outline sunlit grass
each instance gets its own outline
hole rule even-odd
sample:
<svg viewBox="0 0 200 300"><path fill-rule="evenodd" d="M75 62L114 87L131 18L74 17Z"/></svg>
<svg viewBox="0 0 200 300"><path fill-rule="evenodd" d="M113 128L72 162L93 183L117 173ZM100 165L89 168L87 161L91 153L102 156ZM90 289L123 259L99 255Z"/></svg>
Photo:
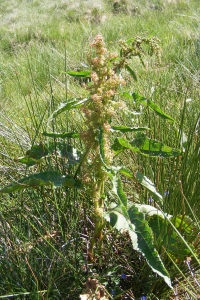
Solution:
<svg viewBox="0 0 200 300"><path fill-rule="evenodd" d="M183 146L182 134L189 139L180 158L166 160L151 158L133 154L123 155L119 158L120 162L129 166L134 173L138 168L155 183L156 187L162 195L166 195L163 208L167 213L175 215L183 214L183 204L187 213L199 229L199 151L200 147L199 136L199 94L200 40L199 29L200 13L198 1L138 1L120 0L118 7L114 7L113 1L67 1L8 0L0 2L0 177L1 187L31 173L43 170L57 168L65 173L67 161L58 159L56 151L54 157L48 157L37 167L28 168L16 161L33 145L46 141L41 133L53 127L55 131L61 132L81 130L83 116L76 111L58 118L55 124L49 123L49 118L60 103L75 97L84 97L88 93L82 87L82 83L74 80L67 75L67 71L86 68L88 45L96 34L103 33L108 48L112 51L118 51L120 39L128 39L136 36L157 37L161 40L162 51L162 60L160 65L148 56L144 57L145 67L141 65L138 59L133 59L131 65L138 78L137 82L126 75L128 89L152 100L176 120L174 124L167 124L145 108L138 122L142 125L151 126L149 136L175 148ZM129 258L127 241L118 237L116 232L111 232L108 241L104 241L104 257L99 258L101 271L97 266L87 267L87 256L88 238L92 234L93 224L90 200L87 194L61 189L55 190L38 190L1 195L1 208L0 229L1 233L0 252L1 261L0 274L0 295L21 294L20 299L25 299L25 293L31 299L77 299L88 275L87 270L91 275L97 273L102 281L107 281L107 274L115 274L113 268L118 267L121 273L125 271L134 274L134 267L139 273L138 257L135 253ZM172 275L179 278L177 291L191 290L179 299L196 299L195 288L198 286L187 267L180 266L187 277L183 279L178 269L179 263L174 257L171 261L163 251L163 256ZM124 182L124 186L129 197L138 202L149 204L149 194L136 184L135 187ZM141 259L141 274L133 278L143 287L148 278L156 279ZM157 284L160 295L149 295L150 299L169 299L168 292L159 280ZM124 115L118 115L118 121L124 120ZM199 253L199 241L196 239L196 249ZM133 120L126 120L131 127ZM74 141L71 146L78 147ZM118 280L112 275L113 282ZM143 278L142 284L139 278ZM130 109L133 104L129 103Z"/></svg>

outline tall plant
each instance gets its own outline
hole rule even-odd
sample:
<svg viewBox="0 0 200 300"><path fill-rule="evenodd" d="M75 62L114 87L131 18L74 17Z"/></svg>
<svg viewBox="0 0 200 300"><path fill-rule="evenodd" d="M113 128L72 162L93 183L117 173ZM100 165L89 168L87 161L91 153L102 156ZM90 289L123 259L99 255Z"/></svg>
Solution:
<svg viewBox="0 0 200 300"><path fill-rule="evenodd" d="M163 278L169 287L172 286L168 273L154 245L154 237L151 228L155 228L156 218L166 219L170 222L171 216L167 216L161 211L149 205L141 205L129 201L124 191L120 175L135 179L151 193L158 204L162 204L162 197L157 191L153 183L143 174L139 172L133 174L127 167L116 165L118 153L127 150L151 156L167 157L180 155L180 151L171 148L158 141L150 139L143 133L151 129L144 127L138 127L123 125L113 125L112 121L123 112L131 119L134 115L127 105L125 99L130 100L137 104L147 106L159 116L170 122L175 121L150 100L130 91L124 91L126 83L122 76L123 70L127 70L134 80L137 80L136 74L130 65L130 59L136 55L143 64L142 56L145 52L143 45L148 46L149 54L155 54L160 61L161 51L157 38L136 38L120 44L121 48L119 54L109 52L105 47L105 43L102 35L98 35L90 45L91 49L88 53L88 63L91 69L79 72L68 72L69 75L76 77L91 78L91 82L87 82L85 86L89 95L83 99L78 98L68 99L53 112L51 120L55 118L62 113L71 110L80 109L84 118L84 128L82 132L65 132L61 133L49 132L44 132L43 136L55 138L79 138L84 142L85 150L77 164L75 174L71 175L52 170L30 175L1 189L1 193L11 192L30 187L35 188L47 185L58 187L80 188L86 190L93 203L94 215L94 232L90 241L89 252L89 259L93 262L95 254L94 246L101 243L104 232L103 228L109 222L111 226L122 232L128 232L131 239L133 248L142 254L153 271ZM53 153L55 149L48 143L33 146L27 153L25 157L19 159L19 161L29 166L36 164L44 157ZM109 180L112 184L113 202L108 200L107 196ZM122 134L136 132L135 138L131 142ZM157 217L151 220L151 227L145 215ZM115 138L113 143L113 134Z"/></svg>

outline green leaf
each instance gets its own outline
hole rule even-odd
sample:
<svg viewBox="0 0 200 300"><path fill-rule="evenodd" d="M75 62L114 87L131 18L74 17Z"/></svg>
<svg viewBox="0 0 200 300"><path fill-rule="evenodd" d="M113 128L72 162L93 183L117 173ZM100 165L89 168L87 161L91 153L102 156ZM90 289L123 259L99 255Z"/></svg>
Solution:
<svg viewBox="0 0 200 300"><path fill-rule="evenodd" d="M111 204L113 208L104 214L104 218L110 223L112 227L116 229L122 233L124 232L128 232L131 240L133 249L141 253L145 258L147 262L153 271L163 278L168 286L172 288L169 275L162 262L159 255L154 246L153 239L152 231L144 217L144 214L139 212L137 208L133 205L129 207L128 212L123 205L119 205Z"/></svg>
<svg viewBox="0 0 200 300"><path fill-rule="evenodd" d="M162 246L172 255L177 259L184 261L186 257L191 255L191 254L190 250L182 240L179 235L175 232L167 220L162 218L160 215L155 215L150 217L148 222L154 234L155 238L157 242L157 246L160 247L160 243L162 243Z"/></svg>
<svg viewBox="0 0 200 300"><path fill-rule="evenodd" d="M170 121L174 122L175 121L172 117L167 114L162 110L161 110L159 106L151 101L152 100L147 100L147 103L149 107L153 110L154 110L154 112L162 118L167 120Z"/></svg>
<svg viewBox="0 0 200 300"><path fill-rule="evenodd" d="M135 73L132 68L128 65L125 65L125 69L128 71L135 81L137 81L137 77Z"/></svg>
<svg viewBox="0 0 200 300"><path fill-rule="evenodd" d="M134 175L133 174L128 168L124 167L120 167L118 170L118 172L122 174L123 175L124 175L129 178L134 178Z"/></svg>
<svg viewBox="0 0 200 300"><path fill-rule="evenodd" d="M131 146L139 148L140 152L149 156L157 156L165 158L178 156L181 152L180 150L174 149L166 145L165 145L161 142L147 138L145 135L145 134L140 133L130 144Z"/></svg>
<svg viewBox="0 0 200 300"><path fill-rule="evenodd" d="M123 190L122 186L122 182L121 182L120 178L116 177L118 176L113 176L113 181L112 179L113 185L113 192L117 195L120 202L120 204L121 202L126 209L127 207L127 199L126 195Z"/></svg>
<svg viewBox="0 0 200 300"><path fill-rule="evenodd" d="M132 93L133 92L126 92L128 91L120 93L121 96L127 99L131 100L133 98Z"/></svg>
<svg viewBox="0 0 200 300"><path fill-rule="evenodd" d="M139 53L137 54L140 60L140 61L144 68L146 68L146 67L142 58L141 54Z"/></svg>
<svg viewBox="0 0 200 300"><path fill-rule="evenodd" d="M71 132L67 133L65 132L61 133L49 132L43 132L42 135L45 136L55 138L79 138L80 136L80 134L79 133Z"/></svg>
<svg viewBox="0 0 200 300"><path fill-rule="evenodd" d="M24 164L28 167L34 166L34 165L38 163L39 159L34 159L28 156L23 156L25 157L20 157L14 160L19 162L23 164Z"/></svg>
<svg viewBox="0 0 200 300"><path fill-rule="evenodd" d="M123 132L128 132L137 131L150 130L150 128L146 127L130 127L122 125L118 125L120 126L114 126L110 127L112 128L112 130Z"/></svg>
<svg viewBox="0 0 200 300"><path fill-rule="evenodd" d="M89 70L85 70L83 71L73 71L67 72L68 75L79 78L86 78L84 77L90 78L91 72L93 71Z"/></svg>
<svg viewBox="0 0 200 300"><path fill-rule="evenodd" d="M139 183L152 193L156 201L157 200L162 201L163 199L163 198L157 191L155 187L154 183L152 183L150 179L149 179L140 172L139 171L136 173L136 177Z"/></svg>
<svg viewBox="0 0 200 300"><path fill-rule="evenodd" d="M112 146L112 150L113 150L115 154L117 154L125 150L126 149L128 149L134 152L139 152L139 151L138 147L132 146L129 142L129 141L124 138L116 138L113 145Z"/></svg>
<svg viewBox="0 0 200 300"><path fill-rule="evenodd" d="M36 188L46 186L50 186L59 187L64 186L69 187L80 188L81 184L79 180L75 180L73 177L69 176L70 175L65 176L56 171L47 171L45 172L37 173L26 177L5 187L1 189L0 188L0 193L9 193L25 189L26 188Z"/></svg>
<svg viewBox="0 0 200 300"><path fill-rule="evenodd" d="M128 213L126 209L123 205L118 205L117 207L115 203L111 203L111 206L113 206L113 208L105 213L104 214L104 218L110 223L112 227L116 229L120 232L122 233L128 231L129 235L130 235L133 247L133 249L138 250L138 242L137 235L135 231L135 227L134 225L130 223L130 221Z"/></svg>
<svg viewBox="0 0 200 300"><path fill-rule="evenodd" d="M137 232L138 246L138 250L142 253L146 260L149 265L153 271L163 278L167 285L172 288L171 283L171 281L169 275L162 262L159 255L154 246L153 239L152 231L144 217L144 214L140 213L138 209L138 208L133 205L129 208L128 212L130 219L131 223L135 226L135 232Z"/></svg>
<svg viewBox="0 0 200 300"><path fill-rule="evenodd" d="M156 157L157 156L165 158L178 156L181 152L180 150L174 149L170 147L165 145L161 142L147 138L145 135L141 133L131 142L124 138L116 138L113 145L112 144L112 149L116 155L125 150L130 150L134 152L139 152L145 155L150 156Z"/></svg>
<svg viewBox="0 0 200 300"><path fill-rule="evenodd" d="M172 220L171 220L175 226L180 231L184 234L184 236L188 235L188 237L191 237L192 234L198 235L198 229L196 225L192 219L188 216L187 215L183 216L182 215L178 215Z"/></svg>
<svg viewBox="0 0 200 300"><path fill-rule="evenodd" d="M174 122L174 119L163 111L159 106L150 100L149 100L146 98L136 93L132 93L132 96L135 102L140 105L148 106L158 115L162 118L167 120L170 121Z"/></svg>
<svg viewBox="0 0 200 300"><path fill-rule="evenodd" d="M49 152L48 149L47 145L46 145L42 143L38 144L40 145L35 145L30 148L32 149L27 150L26 155L27 157L32 158L37 160L43 158L41 157L47 156Z"/></svg>
<svg viewBox="0 0 200 300"><path fill-rule="evenodd" d="M147 106L147 99L146 98L142 96L137 93L132 93L132 97L134 101L135 102L140 105L141 104Z"/></svg>
<svg viewBox="0 0 200 300"><path fill-rule="evenodd" d="M60 104L58 108L58 109L55 110L50 118L50 119L54 118L63 112L66 111L80 107L82 104L90 100L90 98L86 98L82 99L78 98L74 98L72 99L68 99L67 102L63 103Z"/></svg>

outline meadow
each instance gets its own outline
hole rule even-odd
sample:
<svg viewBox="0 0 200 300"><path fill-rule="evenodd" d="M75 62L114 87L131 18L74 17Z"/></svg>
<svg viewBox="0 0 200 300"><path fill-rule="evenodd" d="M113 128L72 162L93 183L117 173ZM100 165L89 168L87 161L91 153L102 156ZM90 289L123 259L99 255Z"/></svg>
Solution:
<svg viewBox="0 0 200 300"><path fill-rule="evenodd" d="M198 0L79 0L75 1L67 0L5 0L0 2L0 231L0 299L83 299L161 300L172 299L179 300L200 299L200 214L199 210L200 132L200 8Z"/></svg>

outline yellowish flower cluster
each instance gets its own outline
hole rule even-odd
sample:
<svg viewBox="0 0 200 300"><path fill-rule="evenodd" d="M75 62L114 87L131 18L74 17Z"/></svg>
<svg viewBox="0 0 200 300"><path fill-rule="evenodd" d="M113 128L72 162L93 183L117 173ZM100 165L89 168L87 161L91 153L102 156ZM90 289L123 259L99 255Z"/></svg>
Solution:
<svg viewBox="0 0 200 300"><path fill-rule="evenodd" d="M110 138L111 130L110 123L111 119L116 113L116 109L120 109L121 102L115 100L115 96L120 86L126 84L122 77L115 72L115 59L119 56L115 53L110 53L105 47L105 43L103 38L100 34L95 37L94 41L90 44L91 50L88 54L88 61L92 69L91 76L92 83L86 87L90 93L90 101L81 109L85 116L85 121L87 126L87 130L82 132L81 136L87 148L91 148L89 159L92 171L89 175L88 172L88 167L84 169L85 178L84 182L94 186L93 197L98 188L98 182L104 181L106 172L105 171L101 160L98 141L98 137L100 130L103 132L104 156L106 164L112 164L113 157L110 146Z"/></svg>

